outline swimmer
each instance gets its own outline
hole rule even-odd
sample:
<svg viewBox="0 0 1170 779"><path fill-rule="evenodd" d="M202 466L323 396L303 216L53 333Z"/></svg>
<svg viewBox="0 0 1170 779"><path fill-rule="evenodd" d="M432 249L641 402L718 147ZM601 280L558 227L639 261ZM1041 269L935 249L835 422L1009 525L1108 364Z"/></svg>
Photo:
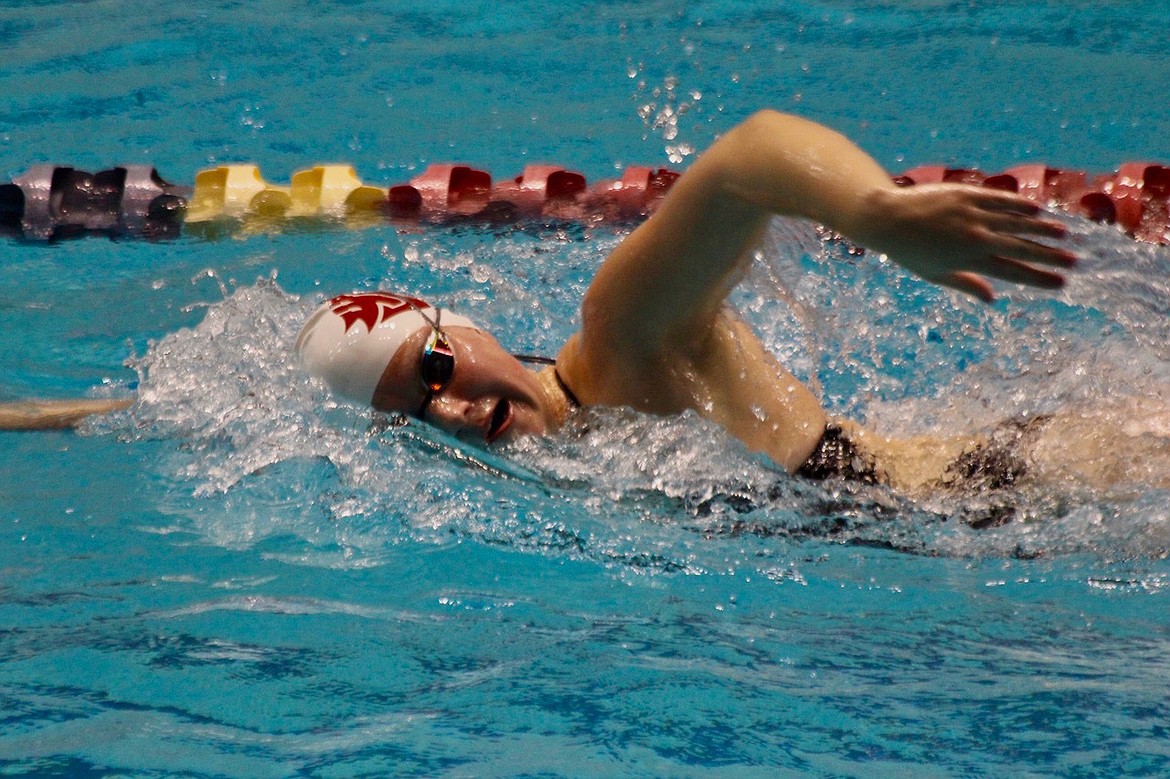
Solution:
<svg viewBox="0 0 1170 779"><path fill-rule="evenodd" d="M992 438L888 440L846 420L830 419L813 393L782 366L726 302L730 291L741 281L773 215L799 216L829 227L862 246L884 254L921 277L989 302L995 297L991 279L1047 289L1058 289L1077 260L1072 251L1045 243L1061 240L1066 229L1033 203L1013 193L958 184L939 184L900 188L878 164L845 137L808 119L762 110L720 138L679 178L657 211L626 238L601 265L581 304L581 330L569 338L551 365L532 371L473 322L409 296L383 293L346 294L323 305L306 324L295 346L308 369L338 394L385 412L418 418L464 440L487 444L555 431L576 406L626 406L659 416L694 410L791 472L815 478L838 475L913 489L945 482L965 460L976 471L999 454ZM53 414L49 407L45 427L83 419ZM38 426L34 408L22 419L26 428ZM1041 436L1044 421L1016 438ZM0 426L9 419L0 408Z"/></svg>

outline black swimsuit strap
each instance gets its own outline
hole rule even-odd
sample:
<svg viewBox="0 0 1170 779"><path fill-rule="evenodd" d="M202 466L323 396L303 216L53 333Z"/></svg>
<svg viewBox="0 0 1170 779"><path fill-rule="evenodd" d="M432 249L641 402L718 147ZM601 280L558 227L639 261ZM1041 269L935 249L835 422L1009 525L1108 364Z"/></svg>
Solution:
<svg viewBox="0 0 1170 779"><path fill-rule="evenodd" d="M513 357L523 362L548 365L553 366L553 374L556 381L572 408L581 408L582 405L576 396L564 381L556 367L556 362L554 358L534 355L520 354L512 354Z"/></svg>
<svg viewBox="0 0 1170 779"><path fill-rule="evenodd" d="M578 399L563 379L554 365L553 374L555 379L559 387L564 393L572 408L580 408L582 405Z"/></svg>

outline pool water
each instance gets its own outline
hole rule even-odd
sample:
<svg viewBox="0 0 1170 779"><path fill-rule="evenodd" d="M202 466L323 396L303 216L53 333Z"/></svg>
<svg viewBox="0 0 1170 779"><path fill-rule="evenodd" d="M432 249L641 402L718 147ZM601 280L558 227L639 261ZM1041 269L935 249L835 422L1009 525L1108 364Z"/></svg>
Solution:
<svg viewBox="0 0 1170 779"><path fill-rule="evenodd" d="M1072 483L916 501L880 489L793 480L695 416L659 419L617 410L588 411L558 435L482 453L420 425L382 429L364 411L333 401L288 355L303 317L329 293L384 286L443 300L489 326L514 350L551 354L575 328L577 304L595 268L629 226L529 224L349 230L328 223L273 231L235 224L221 234L158 243L94 240L0 244L0 399L139 393L137 405L75 433L0 434L0 771L9 776L922 776L1162 776L1170 772L1170 563L1170 492L1154 485L1167 469L1145 457L1110 491ZM1164 4L704 2L604 2L569 11L554 3L213 3L152 7L102 0L87 3L7 2L0 10L0 180L46 161L89 169L148 162L178 184L223 161L254 161L273 182L321 161L348 161L371 183L400 183L433 161L465 161L505 178L531 162L558 162L598 180L630 164L686 166L715 136L763 105L797 112L845 130L893 171L933 162L996 170L1026 160L1108 172L1124 161L1168 159ZM1170 385L1170 249L1132 242L1110 228L1069 220L1083 266L1059 297L1013 290L991 308L955 298L792 222L778 221L734 302L777 354L821 391L827 406L892 434L965 426L1125 396L1160 403ZM1014 521L978 531L965 522L1007 501Z"/></svg>

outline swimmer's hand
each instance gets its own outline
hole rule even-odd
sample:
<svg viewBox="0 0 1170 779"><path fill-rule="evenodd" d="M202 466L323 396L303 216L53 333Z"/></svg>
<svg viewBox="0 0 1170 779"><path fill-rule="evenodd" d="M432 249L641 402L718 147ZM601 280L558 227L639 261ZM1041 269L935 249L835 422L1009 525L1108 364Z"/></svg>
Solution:
<svg viewBox="0 0 1170 779"><path fill-rule="evenodd" d="M988 277L1046 289L1059 289L1065 281L1061 271L1073 267L1077 255L1063 248L1045 245L1032 238L1061 239L1067 234L1063 224L1047 216L1039 206L1013 193L961 184L934 184L901 188L881 187L869 194L848 234L867 247L887 254L890 258L926 280L970 294L988 303L996 297Z"/></svg>

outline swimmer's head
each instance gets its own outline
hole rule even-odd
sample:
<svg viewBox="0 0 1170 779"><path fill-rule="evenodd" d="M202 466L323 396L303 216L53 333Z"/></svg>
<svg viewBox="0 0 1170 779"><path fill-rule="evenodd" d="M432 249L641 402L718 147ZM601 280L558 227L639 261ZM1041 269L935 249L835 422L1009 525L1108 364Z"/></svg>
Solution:
<svg viewBox="0 0 1170 779"><path fill-rule="evenodd" d="M385 370L405 341L416 332L440 320L443 327L476 327L471 321L448 310L443 311L417 298L382 292L346 294L333 298L318 308L305 325L297 339L295 348L310 373L323 379L335 394L366 405L372 404Z"/></svg>
<svg viewBox="0 0 1170 779"><path fill-rule="evenodd" d="M309 371L326 382L335 394L382 411L420 418L461 439L477 443L506 441L522 435L540 434L560 423L568 412L562 392L549 390L550 375L530 371L488 334L466 318L408 296L378 292L345 294L326 302L308 320L296 342L296 350Z"/></svg>

